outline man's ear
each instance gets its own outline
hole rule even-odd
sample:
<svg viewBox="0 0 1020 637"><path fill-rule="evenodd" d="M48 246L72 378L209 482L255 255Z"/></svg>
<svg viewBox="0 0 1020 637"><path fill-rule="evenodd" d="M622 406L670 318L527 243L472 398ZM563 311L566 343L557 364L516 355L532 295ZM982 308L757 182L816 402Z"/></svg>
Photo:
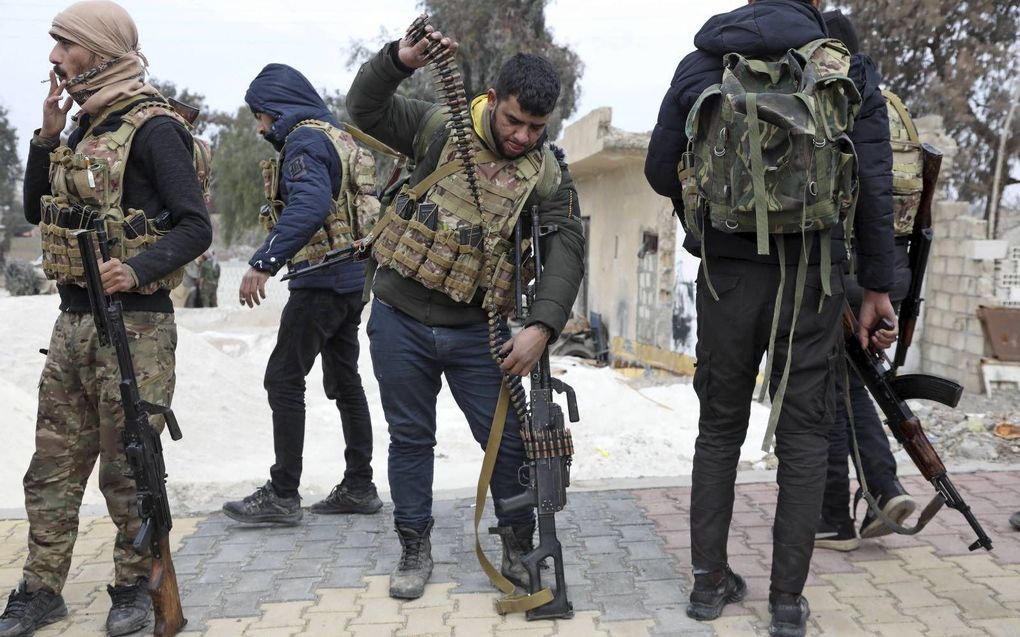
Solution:
<svg viewBox="0 0 1020 637"><path fill-rule="evenodd" d="M497 103L498 99L496 92L494 88L489 88L486 93L487 101L487 106L494 109Z"/></svg>

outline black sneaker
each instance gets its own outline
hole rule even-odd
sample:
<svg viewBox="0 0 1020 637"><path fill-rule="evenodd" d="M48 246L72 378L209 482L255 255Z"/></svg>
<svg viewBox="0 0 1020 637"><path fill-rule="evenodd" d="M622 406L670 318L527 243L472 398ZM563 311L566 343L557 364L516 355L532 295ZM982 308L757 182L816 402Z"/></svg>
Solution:
<svg viewBox="0 0 1020 637"><path fill-rule="evenodd" d="M23 589L25 585L23 580L10 594L6 608L0 618L0 637L28 637L34 634L37 628L47 625L67 616L67 609L62 596L45 590L30 593Z"/></svg>
<svg viewBox="0 0 1020 637"><path fill-rule="evenodd" d="M375 485L370 482L366 487L358 489L351 489L346 483L346 479L336 485L328 496L324 499L311 505L310 511L317 514L374 514L382 508L383 504L378 495Z"/></svg>
<svg viewBox="0 0 1020 637"><path fill-rule="evenodd" d="M774 637L804 637L806 633L806 623L810 613L808 602L803 596L777 592L770 592L768 608L772 617L769 628L769 636Z"/></svg>
<svg viewBox="0 0 1020 637"><path fill-rule="evenodd" d="M150 622L152 605L151 597L147 590L148 578L140 578L135 585L128 585L106 586L112 602L106 623L107 634L111 637L116 637L133 633L145 627Z"/></svg>
<svg viewBox="0 0 1020 637"><path fill-rule="evenodd" d="M902 486L895 478L888 492L876 493L876 500L883 513L897 524L901 524L912 514L916 507L916 502ZM895 532L883 523L868 507L861 526L860 537L865 539L879 537Z"/></svg>
<svg viewBox="0 0 1020 637"><path fill-rule="evenodd" d="M720 616L724 606L728 603L740 602L745 596L747 591L746 584L742 577L734 573L727 566L724 570L695 575L695 581L686 610L688 617L702 621L714 620Z"/></svg>
<svg viewBox="0 0 1020 637"><path fill-rule="evenodd" d="M857 549L861 543L857 535L853 520L845 513L845 517L834 521L828 519L823 515L816 530L814 547L847 552Z"/></svg>
<svg viewBox="0 0 1020 637"><path fill-rule="evenodd" d="M278 496L272 486L271 481L267 481L265 485L257 489L250 495L239 501L231 501L224 504L222 510L227 516L236 521L244 523L269 523L293 525L297 523L302 519L303 513L300 507L300 496L285 498Z"/></svg>

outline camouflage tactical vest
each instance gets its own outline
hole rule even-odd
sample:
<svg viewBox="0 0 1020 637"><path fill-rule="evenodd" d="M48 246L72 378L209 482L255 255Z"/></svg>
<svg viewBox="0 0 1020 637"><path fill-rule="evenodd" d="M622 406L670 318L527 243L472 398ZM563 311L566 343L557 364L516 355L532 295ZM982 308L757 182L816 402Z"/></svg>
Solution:
<svg viewBox="0 0 1020 637"><path fill-rule="evenodd" d="M115 130L93 135L90 128L74 150L63 144L50 153L49 179L52 193L41 198L41 230L44 273L59 284L85 285L84 273L75 236L82 229L92 229L95 220L103 220L108 234L111 257L126 261L163 237L170 229L170 220L162 216L149 219L143 210L122 209L123 181L133 136L152 117L165 116L173 118L190 131L192 127L169 104L162 102L144 102L123 115L121 125ZM184 270L178 269L162 278L135 289L134 293L151 294L161 289L173 289L181 282ZM93 123L102 123L108 114L124 107L125 102L112 105L93 119ZM196 146L196 161L200 152ZM208 176L208 163L204 172Z"/></svg>
<svg viewBox="0 0 1020 637"><path fill-rule="evenodd" d="M290 261L291 266L307 263L311 265L319 263L329 250L344 248L367 234L378 220L380 205L375 195L375 160L371 152L359 146L348 131L318 120L305 120L298 123L291 132L300 127L309 127L323 132L331 140L340 158L342 170L340 192L333 202L324 223L301 250ZM260 221L267 231L271 231L278 221L285 205L279 197L280 175L279 158L261 161L267 205L263 206L260 216Z"/></svg>
<svg viewBox="0 0 1020 637"><path fill-rule="evenodd" d="M706 208L713 227L724 232L756 232L758 254L769 254L769 233L798 233L826 229L852 214L856 197L856 155L847 134L851 130L861 101L857 88L847 76L851 55L839 40L818 39L773 61L746 58L736 52L725 55L722 82L703 91L687 118L686 133L691 143L679 167L689 231L697 232L700 213Z"/></svg>
<svg viewBox="0 0 1020 637"><path fill-rule="evenodd" d="M918 134L908 110L898 96L886 89L883 93L887 103L893 159L893 199L895 232L897 236L909 235L913 229L914 218L917 212L923 186L923 154Z"/></svg>
<svg viewBox="0 0 1020 637"><path fill-rule="evenodd" d="M482 308L501 313L513 302L514 259L513 229L530 194L538 185L540 198L548 197L558 187L561 176L556 158L543 146L515 159L506 159L487 149L477 134L471 133L479 182L481 210L476 207L460 161L456 155L452 139L447 138L435 171L413 187L404 187L375 229L372 253L379 266L386 267L429 288L438 290L457 302L470 302L479 290L484 290Z"/></svg>

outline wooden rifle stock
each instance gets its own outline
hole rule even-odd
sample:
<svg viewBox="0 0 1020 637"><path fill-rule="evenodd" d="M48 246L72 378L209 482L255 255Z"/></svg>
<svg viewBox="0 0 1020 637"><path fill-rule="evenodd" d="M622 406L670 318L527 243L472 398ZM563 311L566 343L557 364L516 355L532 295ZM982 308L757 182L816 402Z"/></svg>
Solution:
<svg viewBox="0 0 1020 637"><path fill-rule="evenodd" d="M921 292L933 236L931 228L932 206L943 155L940 150L929 144L922 144L923 169L922 174L922 190L911 236L908 260L910 265L911 279L908 292L900 307L899 326L899 337L893 361L892 368L897 369L905 363L907 352L912 343L913 336L922 301Z"/></svg>
<svg viewBox="0 0 1020 637"><path fill-rule="evenodd" d="M164 535L153 543L151 572L148 591L152 599L155 620L154 637L172 637L180 632L187 622L183 614L175 569L172 560L168 536Z"/></svg>

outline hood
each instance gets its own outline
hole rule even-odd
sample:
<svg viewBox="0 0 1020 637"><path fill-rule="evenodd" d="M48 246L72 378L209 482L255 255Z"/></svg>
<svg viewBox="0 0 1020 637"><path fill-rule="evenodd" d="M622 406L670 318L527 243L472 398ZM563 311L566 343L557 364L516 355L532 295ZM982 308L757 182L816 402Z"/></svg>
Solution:
<svg viewBox="0 0 1020 637"><path fill-rule="evenodd" d="M276 121L265 137L279 150L289 133L298 122L308 119L316 119L338 126L335 116L329 111L321 97L305 76L292 67L282 64L273 63L266 66L251 83L245 95L245 101L253 112L262 112L270 115Z"/></svg>
<svg viewBox="0 0 1020 637"><path fill-rule="evenodd" d="M738 52L749 57L781 54L792 48L797 48L808 42L828 35L824 21L819 11L806 0L757 0L753 3L743 6L727 13L710 18L695 37L694 42L698 49L720 57L731 52Z"/></svg>

